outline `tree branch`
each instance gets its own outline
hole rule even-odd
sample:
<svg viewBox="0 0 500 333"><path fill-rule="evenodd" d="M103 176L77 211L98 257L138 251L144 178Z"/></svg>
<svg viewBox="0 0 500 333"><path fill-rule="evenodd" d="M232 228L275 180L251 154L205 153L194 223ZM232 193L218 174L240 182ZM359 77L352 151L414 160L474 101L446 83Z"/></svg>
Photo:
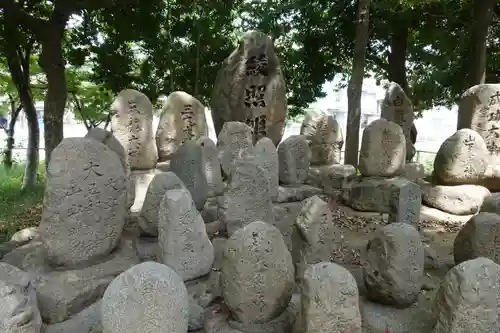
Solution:
<svg viewBox="0 0 500 333"><path fill-rule="evenodd" d="M21 22L22 25L27 27L33 34L38 35L44 30L44 25L48 21L38 18L32 16L23 10L22 5L14 0L0 0L0 9L3 9L5 13L5 16L9 16L14 17Z"/></svg>

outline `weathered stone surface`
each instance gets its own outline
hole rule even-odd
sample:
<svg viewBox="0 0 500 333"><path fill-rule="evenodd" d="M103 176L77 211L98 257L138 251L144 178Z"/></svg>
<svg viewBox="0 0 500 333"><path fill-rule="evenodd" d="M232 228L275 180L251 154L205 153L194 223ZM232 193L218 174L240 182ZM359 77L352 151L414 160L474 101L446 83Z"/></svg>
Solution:
<svg viewBox="0 0 500 333"><path fill-rule="evenodd" d="M424 248L417 230L411 225L404 223L394 223L384 227L378 231L374 238L370 240L367 246L367 258L366 263L363 269L364 280L369 298L380 303L390 305L399 308L410 306L417 298L421 288L423 280L424 268Z"/></svg>
<svg viewBox="0 0 500 333"><path fill-rule="evenodd" d="M453 186L439 185L433 185L424 181L418 181L419 184L422 191L422 196L423 202L432 207L454 215L467 215L474 214L478 211L486 197L490 195L489 190L484 187L477 185L457 185Z"/></svg>
<svg viewBox="0 0 500 333"><path fill-rule="evenodd" d="M330 115L326 114L320 110L312 109L306 113L300 129L300 134L305 136L309 141L309 145L311 152L311 165L324 165L337 164L341 162L341 150L344 142L342 130L339 123Z"/></svg>
<svg viewBox="0 0 500 333"><path fill-rule="evenodd" d="M153 170L143 171L135 170L131 172L131 179L134 184L135 200L133 205L130 209L130 212L139 214L142 208L150 182L151 182L156 175L163 172L158 170Z"/></svg>
<svg viewBox="0 0 500 333"><path fill-rule="evenodd" d="M455 185L464 184L473 184L483 177L487 168L489 158L487 148L484 139L476 132L470 129L466 128L458 131L442 143L436 155L434 162L434 174L439 182L443 184Z"/></svg>
<svg viewBox="0 0 500 333"><path fill-rule="evenodd" d="M500 264L500 216L494 213L481 212L477 215L472 217L463 227L457 235L454 241L453 253L456 265L466 261L480 257L484 257L493 260L495 263Z"/></svg>
<svg viewBox="0 0 500 333"><path fill-rule="evenodd" d="M258 140L253 149L252 153L257 159L262 168L266 170L269 178L271 200L275 201L278 196L279 178L279 166L278 155L276 147L272 141L268 137L264 137Z"/></svg>
<svg viewBox="0 0 500 333"><path fill-rule="evenodd" d="M176 271L185 281L194 279L209 273L212 267L214 260L214 249L207 235L204 222L196 208L188 190L184 189L174 189L166 191L161 202L159 212L159 238L158 238L162 262Z"/></svg>
<svg viewBox="0 0 500 333"><path fill-rule="evenodd" d="M360 310L363 321L363 333L386 333L388 328L390 333L430 333L435 323L435 316L430 309L419 307L412 307L401 309L394 308L391 306L375 303L363 298L360 302Z"/></svg>
<svg viewBox="0 0 500 333"><path fill-rule="evenodd" d="M138 224L143 232L149 235L158 236L158 221L159 217L158 214L162 198L167 191L171 189L186 188L184 184L174 172L166 172L164 173L156 174L153 179L149 184L138 220Z"/></svg>
<svg viewBox="0 0 500 333"><path fill-rule="evenodd" d="M12 236L10 240L11 241L19 243L24 243L35 239L39 239L40 237L39 227L29 227L20 230L15 233Z"/></svg>
<svg viewBox="0 0 500 333"><path fill-rule="evenodd" d="M314 196L303 201L301 209L295 220L292 237L292 256L295 266L296 280L301 282L308 265L329 261L333 252L339 244L335 241L336 227L335 225L336 217L329 208L328 204L317 196Z"/></svg>
<svg viewBox="0 0 500 333"><path fill-rule="evenodd" d="M101 309L102 325L105 333L141 333L145 332L152 333L186 333L188 329L188 294L181 277L170 267L157 263L147 262L135 266L121 274L109 285L104 294Z"/></svg>
<svg viewBox="0 0 500 333"><path fill-rule="evenodd" d="M294 322L299 312L300 302L300 295L294 294L286 310L269 322L263 323L255 323L244 326L242 324L231 319L230 311L226 307L217 305L211 308L207 312L206 319L204 328L206 333L288 333L292 332Z"/></svg>
<svg viewBox="0 0 500 333"><path fill-rule="evenodd" d="M306 138L300 135L292 135L279 144L278 148L279 168L279 177L280 183L291 185L300 184L304 183L307 178L311 155Z"/></svg>
<svg viewBox="0 0 500 333"><path fill-rule="evenodd" d="M0 332L5 333L40 333L42 325L42 321L38 307L36 293L33 282L29 275L21 270L13 266L6 263L0 263Z"/></svg>
<svg viewBox="0 0 500 333"><path fill-rule="evenodd" d="M349 188L345 189L344 193L348 198L347 204L355 210L388 213L392 212L393 215L402 220L397 222L404 222L416 225L419 215L421 203L421 196L419 186L403 177L397 177L393 178L364 178L358 183L352 184Z"/></svg>
<svg viewBox="0 0 500 333"><path fill-rule="evenodd" d="M275 52L273 42L266 34L258 31L251 31L243 35L238 46L224 62L217 76L211 103L211 107L215 130L218 135L221 131L225 122L234 121L241 121L252 127L254 142L258 141L261 137L266 136L270 138L276 146L281 140L283 134L287 112L286 86L280 64Z"/></svg>
<svg viewBox="0 0 500 333"><path fill-rule="evenodd" d="M348 332L357 333L361 333L361 319L358 301L359 297L358 290L355 279L348 270L341 266L330 262L323 262L309 266L305 272L302 290L301 309L302 333L343 333Z"/></svg>
<svg viewBox="0 0 500 333"><path fill-rule="evenodd" d="M47 327L44 333L87 333L102 332L101 318L100 317L101 301L99 300L67 320L63 322L47 326Z"/></svg>
<svg viewBox="0 0 500 333"><path fill-rule="evenodd" d="M195 141L186 141L171 157L171 161L170 170L176 174L190 192L193 199L198 210L202 210L207 199L208 191L208 185L204 170L203 150L200 144Z"/></svg>
<svg viewBox="0 0 500 333"><path fill-rule="evenodd" d="M47 255L47 251L42 241L38 240L33 241L28 243L15 249L8 253L3 257L3 261L30 273L45 273L50 271L51 269L46 261Z"/></svg>
<svg viewBox="0 0 500 333"><path fill-rule="evenodd" d="M121 143L128 155L128 159L131 169L152 169L155 167L158 157L155 141L154 141L152 124L153 120L153 107L150 101L146 95L133 89L125 89L118 94L113 104L112 108L116 110L116 114L112 117L111 126L113 134L120 143Z"/></svg>
<svg viewBox="0 0 500 333"><path fill-rule="evenodd" d="M476 259L467 261L460 264L451 269L447 274L440 288L437 293L434 312L437 313L438 320L434 328L433 333L465 332L470 333L477 333L498 332L500 325L500 317L498 305L500 301L500 267L488 258L478 258Z"/></svg>
<svg viewBox="0 0 500 333"><path fill-rule="evenodd" d="M413 162L409 162L411 163L406 163L405 168L403 175L403 176L411 181L414 181L425 178L425 169L423 165L419 163Z"/></svg>
<svg viewBox="0 0 500 333"><path fill-rule="evenodd" d="M141 262L150 261L155 261L159 262L160 260L159 255L160 257L160 249L158 245L158 239L155 237L139 237L134 239L134 247L136 251L138 257Z"/></svg>
<svg viewBox="0 0 500 333"><path fill-rule="evenodd" d="M323 194L323 191L319 188L313 186L307 185L301 185L299 186L280 186L278 190L278 197L276 200L277 203L296 202L300 202L304 200L313 196Z"/></svg>
<svg viewBox="0 0 500 333"><path fill-rule="evenodd" d="M235 161L242 157L245 152L253 147L252 129L244 123L235 121L234 121L224 123L224 124L217 138L217 147L219 150L219 160L221 164L222 170L226 176L229 176L234 166Z"/></svg>
<svg viewBox="0 0 500 333"><path fill-rule="evenodd" d="M207 181L208 189L207 197L213 197L217 196L222 195L224 189L224 185L221 172L221 166L218 154L220 154L214 142L210 138L206 137L201 137L197 142L202 148L203 169L205 177Z"/></svg>
<svg viewBox="0 0 500 333"><path fill-rule="evenodd" d="M400 126L393 122L381 118L370 123L363 131L361 147L359 157L359 169L362 175L367 176L373 176L388 177L401 175L404 171L406 155L406 138Z"/></svg>
<svg viewBox="0 0 500 333"><path fill-rule="evenodd" d="M158 149L158 153L159 161L164 161L169 159L174 152L178 149L180 145L189 140L196 140L203 136L208 136L208 128L205 113L205 108L194 96L182 91L175 91L168 96L163 106L156 133L156 145Z"/></svg>
<svg viewBox="0 0 500 333"><path fill-rule="evenodd" d="M209 223L214 221L218 219L218 202L217 204L218 197L208 197L204 207L200 212L203 219L205 223Z"/></svg>
<svg viewBox="0 0 500 333"><path fill-rule="evenodd" d="M356 178L356 168L351 165L333 164L333 165L314 167L310 167L308 173L308 177L305 183L324 189L325 193L331 195L335 191L347 187L350 182Z"/></svg>
<svg viewBox="0 0 500 333"><path fill-rule="evenodd" d="M121 163L119 156L98 141L81 138L66 138L56 147L52 153L48 169L48 179L45 193L44 206L40 228L43 241L48 251L49 260L57 264L70 266L90 261L104 256L110 253L117 244L124 226L127 213L127 196L126 187L127 179L123 168L118 167Z"/></svg>
<svg viewBox="0 0 500 333"><path fill-rule="evenodd" d="M274 217L270 192L269 179L266 172L255 159L242 158L236 162L228 184L227 189L224 194L219 200L219 218L227 225L227 229L229 236L238 229L248 224L257 220L261 220L273 224Z"/></svg>
<svg viewBox="0 0 500 333"><path fill-rule="evenodd" d="M47 273L38 277L36 283L37 296L41 314L44 322L51 323L58 323L63 321L82 310L99 299L103 294L107 286L115 277L129 268L139 263L136 253L131 241L122 241L120 245L110 257L105 261L89 267L63 271L55 271Z"/></svg>
<svg viewBox="0 0 500 333"><path fill-rule="evenodd" d="M411 132L414 120L413 106L410 100L399 84L391 81L388 85L384 99L381 106L381 117L397 124L401 127L406 138L406 160L409 161L413 158L415 151L411 138Z"/></svg>
<svg viewBox="0 0 500 333"><path fill-rule="evenodd" d="M221 268L221 284L222 292L225 302L231 311L234 320L246 326L259 323L266 323L281 315L285 310L291 298L294 285L294 270L291 256L278 229L266 223L258 221L236 231L227 241Z"/></svg>
<svg viewBox="0 0 500 333"><path fill-rule="evenodd" d="M194 331L202 329L204 327L205 315L205 309L201 306L191 297L189 297L188 314L189 315L188 322L188 330L190 331Z"/></svg>
<svg viewBox="0 0 500 333"><path fill-rule="evenodd" d="M484 199L482 206L480 207L480 211L483 212L488 212L495 213L500 215L500 193L492 193Z"/></svg>

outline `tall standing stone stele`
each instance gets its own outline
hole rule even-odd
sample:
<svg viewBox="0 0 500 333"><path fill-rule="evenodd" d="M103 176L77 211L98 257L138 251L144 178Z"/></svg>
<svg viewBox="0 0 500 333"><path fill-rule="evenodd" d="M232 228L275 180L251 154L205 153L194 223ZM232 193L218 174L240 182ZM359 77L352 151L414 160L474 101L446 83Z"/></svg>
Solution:
<svg viewBox="0 0 500 333"><path fill-rule="evenodd" d="M277 147L283 134L287 111L286 86L280 64L275 52L272 40L262 32L253 31L247 33L243 36L237 49L232 52L225 60L218 74L211 103L212 115L216 133L219 134L225 122L236 121L245 123L251 127L253 131L254 142L265 136L269 137Z"/></svg>
<svg viewBox="0 0 500 333"><path fill-rule="evenodd" d="M154 169L158 158L153 132L152 124L153 120L153 105L145 94L132 89L125 89L118 94L114 102L112 107L116 112L112 119L111 124L112 131L114 135L123 146L128 155L128 158L131 169Z"/></svg>

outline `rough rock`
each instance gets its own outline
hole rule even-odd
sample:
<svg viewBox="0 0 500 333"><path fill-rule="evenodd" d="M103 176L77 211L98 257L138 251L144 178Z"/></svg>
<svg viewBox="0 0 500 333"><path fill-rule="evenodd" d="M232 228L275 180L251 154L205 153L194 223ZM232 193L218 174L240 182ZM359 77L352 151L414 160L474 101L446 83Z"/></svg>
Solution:
<svg viewBox="0 0 500 333"><path fill-rule="evenodd" d="M341 162L341 150L344 142L342 129L339 123L330 115L326 114L320 110L312 109L306 113L300 129L300 134L305 136L309 141L309 145L311 152L311 165L326 165L337 164Z"/></svg>
<svg viewBox="0 0 500 333"><path fill-rule="evenodd" d="M294 270L291 256L278 229L264 222L256 221L236 231L227 241L221 268L221 284L222 292L225 302L231 311L234 320L246 327L256 324L269 322L283 314L291 298L294 285Z"/></svg>
<svg viewBox="0 0 500 333"><path fill-rule="evenodd" d="M292 185L303 184L307 178L310 164L311 153L306 138L300 135L292 135L279 144L278 148L279 168L279 177L280 183L287 185Z"/></svg>
<svg viewBox="0 0 500 333"><path fill-rule="evenodd" d="M111 121L111 127L113 134L122 145L127 153L130 166L132 170L139 169L146 170L154 168L158 159L157 150L152 127L153 117L153 107L150 101L146 95L133 89L125 89L119 93L113 103L112 107L116 112Z"/></svg>
<svg viewBox="0 0 500 333"><path fill-rule="evenodd" d="M47 251L43 243L39 240L35 240L15 249L8 253L3 257L3 261L21 269L27 272L34 273L42 273L49 272L51 269L47 261L46 262L47 255Z"/></svg>
<svg viewBox="0 0 500 333"><path fill-rule="evenodd" d="M314 196L303 201L301 209L295 220L292 237L292 256L296 270L296 280L301 282L308 265L331 260L331 255L339 244L335 237L338 230L335 225L337 216L332 213L328 204L317 196Z"/></svg>
<svg viewBox="0 0 500 333"><path fill-rule="evenodd" d="M28 274L17 268L6 263L0 263L0 332L5 333L40 333L42 326L42 321L37 303L37 297L34 285L32 280Z"/></svg>
<svg viewBox="0 0 500 333"><path fill-rule="evenodd" d="M406 155L406 138L400 126L393 122L381 118L370 123L363 131L361 147L359 155L359 164L358 168L363 176L367 176L392 177L400 175L404 172Z"/></svg>
<svg viewBox="0 0 500 333"><path fill-rule="evenodd" d="M484 257L493 260L495 263L500 264L500 216L494 213L480 212L478 215L474 216L464 225L455 238L453 249L455 264L459 264L465 261L480 257Z"/></svg>
<svg viewBox="0 0 500 333"><path fill-rule="evenodd" d="M229 176L234 166L235 161L242 157L245 151L253 147L252 130L249 126L241 122L231 121L224 124L218 135L217 142L217 147L219 150L219 160L221 164L222 170L225 175Z"/></svg>
<svg viewBox="0 0 500 333"><path fill-rule="evenodd" d="M314 167L310 167L308 173L308 177L305 183L311 185L324 189L325 193L330 195L337 190L347 187L357 176L355 167L351 165L333 164L333 165Z"/></svg>
<svg viewBox="0 0 500 333"><path fill-rule="evenodd" d="M139 263L136 253L131 241L124 240L112 255L108 259L93 266L71 270L50 272L43 275L39 275L36 282L36 287L39 307L44 322L51 323L58 323L81 311L85 308L99 299L103 294L107 286L115 277L129 268Z"/></svg>
<svg viewBox="0 0 500 333"><path fill-rule="evenodd" d="M207 199L208 193L208 185L204 169L203 150L200 144L195 141L186 141L171 157L171 161L170 170L176 174L190 192L193 199L198 210L202 210Z"/></svg>
<svg viewBox="0 0 500 333"><path fill-rule="evenodd" d="M161 254L160 252L162 262L172 268L182 277L184 281L194 279L209 273L212 267L214 260L214 249L207 235L204 222L196 208L188 190L184 189L173 189L166 192L160 204L159 215L159 226L158 224L159 235L158 240Z"/></svg>
<svg viewBox="0 0 500 333"><path fill-rule="evenodd" d="M434 173L439 183L448 185L473 184L480 180L485 174L488 164L489 156L485 141L478 133L468 128L465 128L458 131L443 142L440 147L436 155L434 162Z"/></svg>
<svg viewBox="0 0 500 333"><path fill-rule="evenodd" d="M278 196L276 200L277 203L295 202L299 202L316 195L320 195L324 192L319 188L312 186L308 185L290 186L285 186L278 187Z"/></svg>
<svg viewBox="0 0 500 333"><path fill-rule="evenodd" d="M222 195L224 189L224 185L221 172L221 166L218 155L219 153L215 143L208 137L201 137L197 142L202 148L203 169L205 177L207 181L208 189L207 197L213 197L217 196Z"/></svg>
<svg viewBox="0 0 500 333"><path fill-rule="evenodd" d="M158 220L159 218L158 213L161 201L165 193L169 190L173 189L186 188L184 184L174 172L166 172L164 173L156 174L153 179L149 184L138 220L138 224L143 232L149 235L156 236L158 235Z"/></svg>
<svg viewBox="0 0 500 333"><path fill-rule="evenodd" d="M309 266L305 272L302 290L301 309L302 333L343 333L347 332L356 333L361 333L361 319L358 301L359 297L358 290L355 279L349 271L340 265L328 262L323 262Z"/></svg>
<svg viewBox="0 0 500 333"><path fill-rule="evenodd" d="M283 134L287 112L286 87L279 60L274 49L273 41L264 33L257 31L252 31L244 34L241 39L239 45L225 60L217 76L211 103L212 116L216 133L220 133L225 123L233 121L243 121L252 129L254 142L258 141L261 137L266 136L270 138L276 147L281 140Z"/></svg>
<svg viewBox="0 0 500 333"><path fill-rule="evenodd" d="M181 277L172 269L168 266L152 262L147 262L134 266L121 274L107 287L102 300L101 314L104 333L141 333L145 332L152 333L186 333L188 329L188 294Z"/></svg>
<svg viewBox="0 0 500 333"><path fill-rule="evenodd" d="M416 301L423 282L424 266L424 248L417 230L411 225L404 223L392 223L379 230L374 237L369 242L366 249L367 253L366 263L363 269L364 280L369 299L398 308L403 308L409 306Z"/></svg>
<svg viewBox="0 0 500 333"><path fill-rule="evenodd" d="M424 181L419 181L419 184L422 191L422 196L423 202L432 207L454 215L468 215L477 213L482 205L485 198L491 194L487 188L477 185L457 185L453 186L441 185L433 185Z"/></svg>
<svg viewBox="0 0 500 333"><path fill-rule="evenodd" d="M71 266L91 261L105 256L111 252L117 244L121 235L127 214L127 196L126 187L127 179L123 168L116 167L122 165L118 155L102 144L96 141L82 138L66 138L53 150L47 172L48 176L42 218L40 225L40 232L44 243L47 248L49 260L55 264Z"/></svg>
<svg viewBox="0 0 500 333"><path fill-rule="evenodd" d="M219 201L219 217L226 225L229 236L238 229L248 224L257 220L261 220L273 224L274 218L271 199L269 181L266 170L261 167L254 159L249 159L243 158L236 162L228 184L227 189Z"/></svg>
<svg viewBox="0 0 500 333"><path fill-rule="evenodd" d="M100 314L101 304L100 300L91 305L80 312L71 317L67 320L63 322L47 326L47 327L44 333L87 333L102 332L101 319Z"/></svg>
<svg viewBox="0 0 500 333"><path fill-rule="evenodd" d="M482 212L488 212L495 213L500 215L500 193L492 193L484 199L483 203L480 208L481 213Z"/></svg>
<svg viewBox="0 0 500 333"><path fill-rule="evenodd" d="M419 163L413 162L409 162L411 163L406 163L405 168L403 175L403 176L411 181L416 181L425 177L425 169L423 165Z"/></svg>
<svg viewBox="0 0 500 333"><path fill-rule="evenodd" d="M500 301L500 266L489 259L485 258L476 258L462 263L452 268L447 274L440 288L437 293L435 307L434 311L437 315L438 320L434 328L433 333L464 332L471 333L477 333L498 332L500 325L500 317L498 305Z"/></svg>
<svg viewBox="0 0 500 333"><path fill-rule="evenodd" d="M196 140L204 136L208 136L208 127L205 114L205 108L194 96L182 91L174 91L167 98L162 109L155 138L158 151L158 160L163 161L168 160L171 156L185 141L192 140Z"/></svg>
<svg viewBox="0 0 500 333"><path fill-rule="evenodd" d="M396 222L405 222L416 226L420 215L421 199L421 191L418 185L403 177L396 177L394 178L363 178L361 182L353 184L344 190L344 196L348 199L347 204L354 209L361 211L366 211L386 213L392 213L393 219L400 220Z"/></svg>
<svg viewBox="0 0 500 333"><path fill-rule="evenodd" d="M133 206L129 209L132 214L139 214L142 208L150 182L151 182L156 175L164 172L154 169L156 170L150 170L146 171L140 170L135 170L131 172L131 178L134 185L135 199Z"/></svg>
<svg viewBox="0 0 500 333"><path fill-rule="evenodd" d="M158 245L158 241L157 237L139 237L134 239L134 246L135 250L140 262L151 261L155 261L159 262L160 260L159 255L160 257L160 250Z"/></svg>

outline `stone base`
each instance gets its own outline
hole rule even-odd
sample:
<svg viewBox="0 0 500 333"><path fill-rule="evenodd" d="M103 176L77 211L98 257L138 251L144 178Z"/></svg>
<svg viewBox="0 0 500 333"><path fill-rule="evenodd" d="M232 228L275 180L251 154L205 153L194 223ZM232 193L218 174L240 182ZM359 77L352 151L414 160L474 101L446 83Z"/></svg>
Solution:
<svg viewBox="0 0 500 333"><path fill-rule="evenodd" d="M300 299L300 295L294 295L287 309L279 316L267 323L246 325L235 321L231 318L228 308L224 305L219 304L208 310L205 315L205 333L291 333L299 310Z"/></svg>
<svg viewBox="0 0 500 333"><path fill-rule="evenodd" d="M356 171L353 165L331 164L333 165L315 166L310 166L308 173L308 177L306 181L307 184L321 188L326 192L324 193L331 195L332 192L346 187L357 178Z"/></svg>
<svg viewBox="0 0 500 333"><path fill-rule="evenodd" d="M278 191L278 196L276 200L277 203L294 202L300 202L306 199L315 195L319 195L323 194L323 190L319 188L313 186L307 185L287 185L283 186L279 186Z"/></svg>

